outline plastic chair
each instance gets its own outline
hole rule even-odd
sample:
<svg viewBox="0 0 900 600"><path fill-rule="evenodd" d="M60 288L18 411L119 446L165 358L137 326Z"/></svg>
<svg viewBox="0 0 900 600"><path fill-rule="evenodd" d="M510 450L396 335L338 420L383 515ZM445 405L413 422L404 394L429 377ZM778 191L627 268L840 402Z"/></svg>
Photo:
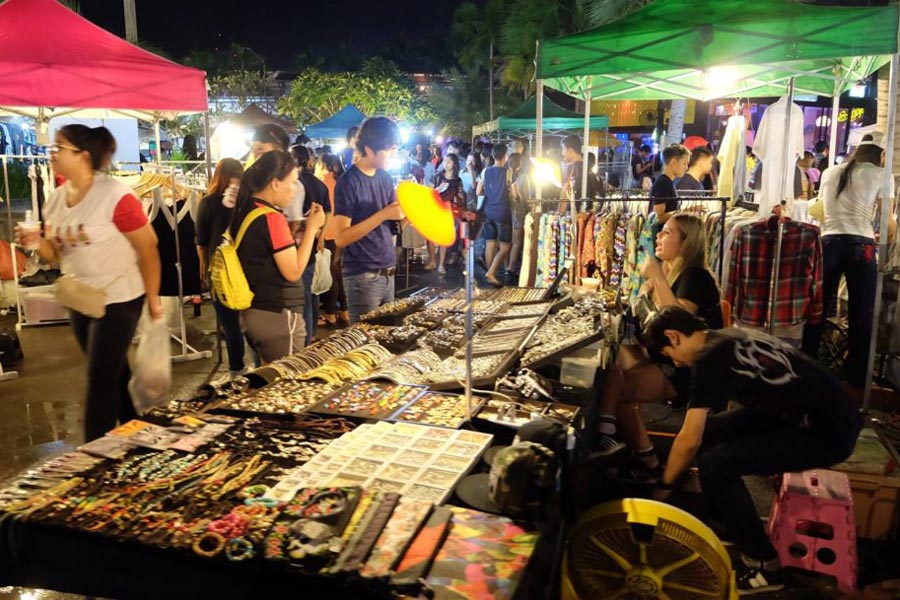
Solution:
<svg viewBox="0 0 900 600"><path fill-rule="evenodd" d="M850 484L846 474L827 470L812 470L799 473L785 473L778 497L773 505L768 526L768 534L779 555L782 565L795 567L836 577L839 592L848 593L856 590L857 568L856 528Z"/></svg>

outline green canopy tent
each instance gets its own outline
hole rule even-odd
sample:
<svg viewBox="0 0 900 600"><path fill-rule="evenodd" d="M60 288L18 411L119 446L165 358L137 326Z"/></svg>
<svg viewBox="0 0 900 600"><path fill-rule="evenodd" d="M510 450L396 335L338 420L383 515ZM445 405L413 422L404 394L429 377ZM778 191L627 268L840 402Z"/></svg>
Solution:
<svg viewBox="0 0 900 600"><path fill-rule="evenodd" d="M536 59L537 79L554 88L582 98L589 93L593 99L656 99L691 98L703 101L729 96L781 96L792 77L798 93L832 96L838 81L842 90L880 68L897 49L898 6L860 7L814 6L790 0L757 0L751 4L738 0L658 0L622 19L576 35L540 42Z"/></svg>
<svg viewBox="0 0 900 600"><path fill-rule="evenodd" d="M813 6L790 0L758 0L750 5L736 0L658 0L622 19L587 32L538 43L536 59L537 97L542 98L544 84L584 99L588 119L591 98L636 99L692 98L706 100L718 97L781 95L787 87L789 101L793 100L794 91L833 96L836 115L840 93L890 60L886 164L892 164L898 69L898 7L895 1L877 7ZM882 232L887 229L889 199L893 191L892 171L886 168L882 195ZM876 337L873 333L864 406L868 407ZM879 319L883 271L879 269L874 316ZM880 256L888 256L887 239L883 236ZM836 128L832 128L831 146L834 150ZM540 101L535 110L540 128Z"/></svg>
<svg viewBox="0 0 900 600"><path fill-rule="evenodd" d="M532 137L536 129L536 114L537 98L531 97L514 110L489 122L473 127L472 133L473 137L480 136L493 137L497 135L512 137ZM553 102L549 97L544 96L543 101L542 128L545 134L567 133L580 130L583 125L583 118L581 114L566 109ZM589 122L589 128L596 130L608 130L609 122L608 116L592 116Z"/></svg>

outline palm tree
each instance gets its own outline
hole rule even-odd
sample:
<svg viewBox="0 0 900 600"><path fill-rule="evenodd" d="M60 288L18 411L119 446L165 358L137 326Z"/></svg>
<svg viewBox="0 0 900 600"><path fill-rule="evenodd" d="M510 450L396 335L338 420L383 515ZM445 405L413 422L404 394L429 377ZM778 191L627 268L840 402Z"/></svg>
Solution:
<svg viewBox="0 0 900 600"><path fill-rule="evenodd" d="M454 14L452 30L457 43L459 64L465 69L488 70L489 109L491 121L494 117L494 71L495 63L494 54L498 41L497 37L508 14L508 0L488 0L483 9L471 2L461 4Z"/></svg>

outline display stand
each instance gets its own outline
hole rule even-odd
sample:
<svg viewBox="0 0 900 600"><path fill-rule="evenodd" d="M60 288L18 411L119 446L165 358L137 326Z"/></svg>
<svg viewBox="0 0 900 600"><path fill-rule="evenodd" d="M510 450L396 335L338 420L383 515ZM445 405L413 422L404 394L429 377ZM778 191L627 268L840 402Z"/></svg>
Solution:
<svg viewBox="0 0 900 600"><path fill-rule="evenodd" d="M173 204L173 217L175 221L176 268L178 283L178 312L179 336L170 332L171 338L181 345L181 354L172 355L171 359L173 363L188 362L212 357L212 351L201 351L194 348L187 343L186 323L184 319L183 310L184 299L181 254L179 230L177 219L177 205ZM176 187L176 183L174 169L171 174L173 194ZM159 210L170 210L163 202Z"/></svg>

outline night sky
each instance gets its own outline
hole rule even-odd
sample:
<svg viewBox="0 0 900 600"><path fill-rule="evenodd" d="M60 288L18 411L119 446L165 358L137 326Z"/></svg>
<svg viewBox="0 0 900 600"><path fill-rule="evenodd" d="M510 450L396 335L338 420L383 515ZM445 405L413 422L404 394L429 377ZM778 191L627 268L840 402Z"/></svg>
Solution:
<svg viewBox="0 0 900 600"><path fill-rule="evenodd" d="M398 59L408 71L447 61L450 25L453 12L462 0L431 2L419 0L256 0L136 0L139 37L167 51L173 59L181 59L192 49L226 48L234 41L265 56L267 68L291 69L297 55L302 53L335 61L334 56L348 56L340 51L341 44L349 44L358 60L374 54ZM124 15L121 0L81 0L81 15L124 38Z"/></svg>

